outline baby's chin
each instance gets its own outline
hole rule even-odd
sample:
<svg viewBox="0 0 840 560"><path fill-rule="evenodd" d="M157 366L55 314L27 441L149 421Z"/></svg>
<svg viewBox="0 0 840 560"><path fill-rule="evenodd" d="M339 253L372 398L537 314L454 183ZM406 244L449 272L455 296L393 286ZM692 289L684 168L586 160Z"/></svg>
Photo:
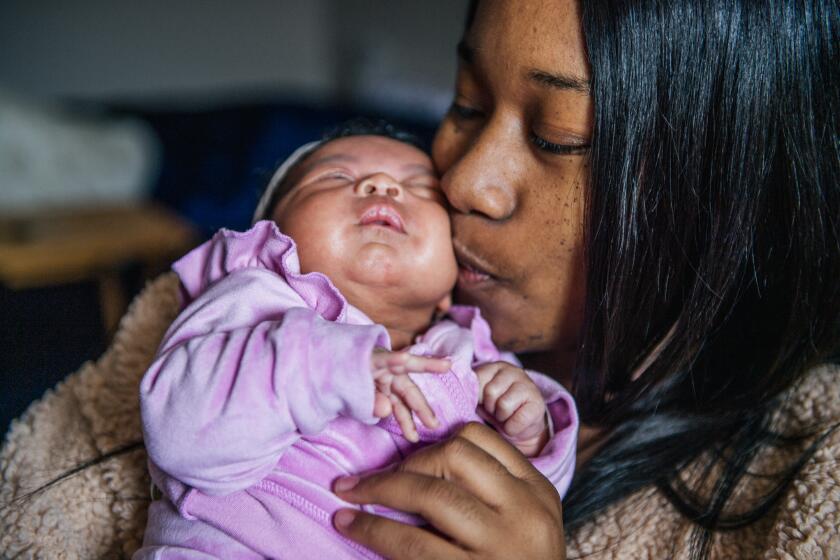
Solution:
<svg viewBox="0 0 840 560"><path fill-rule="evenodd" d="M422 265L403 252L384 245L367 244L353 255L349 255L345 263L346 277L356 284L373 288L393 290L410 289L416 281L412 283L412 278L416 279L422 272Z"/></svg>
<svg viewBox="0 0 840 560"><path fill-rule="evenodd" d="M343 276L346 282L360 288L367 288L378 291L384 295L388 293L397 295L407 305L417 304L421 305L437 297L442 297L451 291L455 281L449 282L444 275L434 272L437 267L430 263L411 258L405 253L386 246L373 246L367 245L353 255L349 255L344 259ZM340 281L336 284L344 283Z"/></svg>

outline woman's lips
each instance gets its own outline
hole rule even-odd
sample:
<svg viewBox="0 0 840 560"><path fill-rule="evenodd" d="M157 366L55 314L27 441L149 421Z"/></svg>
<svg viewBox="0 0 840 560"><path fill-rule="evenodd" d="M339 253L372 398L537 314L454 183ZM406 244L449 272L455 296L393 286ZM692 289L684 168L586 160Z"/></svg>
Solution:
<svg viewBox="0 0 840 560"><path fill-rule="evenodd" d="M465 285L476 284L490 280L492 276L467 266L459 262L458 278L459 284Z"/></svg>
<svg viewBox="0 0 840 560"><path fill-rule="evenodd" d="M402 218L397 210L389 205L381 204L376 204L371 206L363 212L359 220L359 225L364 226L376 226L388 228L402 234L406 233Z"/></svg>
<svg viewBox="0 0 840 560"><path fill-rule="evenodd" d="M459 267L458 283L463 286L476 285L499 279L494 275L488 271L489 267L485 264L481 258L474 255L455 242L453 245L455 250L456 259Z"/></svg>

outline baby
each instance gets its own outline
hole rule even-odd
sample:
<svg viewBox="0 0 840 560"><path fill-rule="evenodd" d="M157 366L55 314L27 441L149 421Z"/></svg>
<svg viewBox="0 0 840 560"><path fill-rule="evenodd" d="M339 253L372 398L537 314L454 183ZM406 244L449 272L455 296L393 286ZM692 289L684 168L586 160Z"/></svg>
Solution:
<svg viewBox="0 0 840 560"><path fill-rule="evenodd" d="M515 356L502 354L492 343L489 327L475 308L450 305L450 294L458 275L445 202L429 157L388 124L361 125L357 121L317 143L302 147L275 173L255 215L256 225L245 234L223 230L172 266L182 282L184 307L162 340L157 356L141 382L141 412L152 477L165 496L151 504L144 545L134 558L379 558L376 554L341 537L330 524L335 510L351 506L330 492L335 478L389 466L419 447L445 438L467 421L487 421L528 457L564 493L572 476L577 425L576 411L570 395L550 378L518 368ZM409 523L422 524L419 518L377 506L363 506L370 511Z"/></svg>

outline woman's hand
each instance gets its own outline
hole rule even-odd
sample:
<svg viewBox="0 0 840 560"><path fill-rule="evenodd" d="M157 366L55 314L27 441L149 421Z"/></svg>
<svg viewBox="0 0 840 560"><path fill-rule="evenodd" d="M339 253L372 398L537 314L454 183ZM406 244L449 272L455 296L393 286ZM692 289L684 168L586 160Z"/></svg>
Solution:
<svg viewBox="0 0 840 560"><path fill-rule="evenodd" d="M452 438L416 452L394 468L364 477L347 477L336 482L335 491L342 499L359 504L379 504L395 509L421 515L434 529L411 526L360 511L348 509L340 510L334 520L337 531L390 559L504 559L517 558L562 560L566 557L560 499L553 485L538 472L519 451L490 428L479 423L470 423Z"/></svg>

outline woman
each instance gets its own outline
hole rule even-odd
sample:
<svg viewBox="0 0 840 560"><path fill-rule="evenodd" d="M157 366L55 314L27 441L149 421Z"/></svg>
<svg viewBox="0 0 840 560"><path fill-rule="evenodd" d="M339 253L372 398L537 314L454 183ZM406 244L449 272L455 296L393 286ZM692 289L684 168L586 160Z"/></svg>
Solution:
<svg viewBox="0 0 840 560"><path fill-rule="evenodd" d="M838 14L817 2L654 1L484 0L472 5L460 49L455 101L436 138L434 152L453 211L455 243L462 266L459 297L481 307L501 345L521 353L528 364L573 386L584 421L576 480L562 507L553 488L522 457L489 429L472 424L450 441L415 454L394 471L339 481L335 491L354 503L378 503L424 515L436 529L431 532L351 510L336 515L335 524L344 534L392 558L735 557L839 557L836 516L840 495L835 473L840 452L840 371L829 363L840 351L840 278L837 44ZM109 355L33 409L4 449L0 469L16 489L38 459L20 459L25 447L50 450L69 464L136 439L136 387L120 379L137 379L177 306L177 283L165 277L140 297ZM44 492L27 502L25 513L3 513L4 526L20 528L14 536L0 536L0 549L37 553L35 533L85 557L130 553L142 526L143 454L134 451L62 483L60 493ZM55 520L73 508L85 508L86 516L70 515L81 537L68 536L71 519ZM74 455L54 448L70 436Z"/></svg>
<svg viewBox="0 0 840 560"><path fill-rule="evenodd" d="M453 209L455 244L462 265L459 298L480 306L501 344L574 386L584 421L576 480L563 508L569 535L593 537L596 514L624 499L621 515L633 520L632 494L674 512L668 519L683 530L600 540L602 547L573 543L577 554L599 552L617 557L758 556L780 543L772 524L793 479L800 488L808 461L825 462L836 471L840 440L832 425L840 418L836 368L823 425L785 425L780 396L797 382L808 385L808 368L836 357L840 344L840 285L838 120L837 12L817 2L741 3L546 0L523 3L481 0L473 3L460 47L455 99L436 137L433 154ZM432 533L352 510L338 513L334 524L348 536L392 558L562 558L566 553L559 498L526 461L490 430L470 425L458 438L406 460L398 471L339 481L337 493L355 503L378 503L425 515L439 532ZM808 535L825 557L840 556L840 537L831 516L827 532ZM803 504L798 513L802 531L826 518ZM840 501L840 488L828 475L819 500ZM720 541L720 530L745 528L742 546ZM768 463L780 468L760 484L747 470Z"/></svg>

